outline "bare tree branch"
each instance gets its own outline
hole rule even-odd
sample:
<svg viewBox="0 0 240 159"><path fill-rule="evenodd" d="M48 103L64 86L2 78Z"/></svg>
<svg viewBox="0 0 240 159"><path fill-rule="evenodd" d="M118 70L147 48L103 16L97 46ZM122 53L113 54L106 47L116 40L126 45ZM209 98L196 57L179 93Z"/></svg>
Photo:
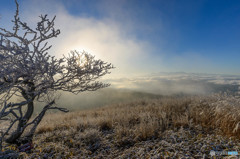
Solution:
<svg viewBox="0 0 240 159"><path fill-rule="evenodd" d="M48 40L56 37L60 34L60 30L54 27L56 16L51 19L49 19L47 15L39 15L40 19L35 29L31 28L27 23L22 21L19 16L19 6L17 0L15 0L16 6L16 11L13 21L13 27L11 31L0 27L0 95L0 122L7 120L9 124L6 129L2 130L0 140L10 143L14 143L21 144L22 139L27 137L30 141L38 125L41 121L47 110L54 109L59 110L64 112L68 112L67 109L53 106L55 101L54 94L58 91L65 91L77 94L86 91L94 91L109 86L109 84L105 84L97 80L105 75L110 73L109 70L113 68L112 64L107 63L101 60L96 60L95 57L86 52L71 51L68 55L58 59L48 53L52 46L48 44ZM46 105L41 112L30 122L29 122L34 110L34 101L40 101L47 98ZM23 133L28 126L32 126L27 136L22 136ZM22 97L17 101L12 99L17 97Z"/></svg>

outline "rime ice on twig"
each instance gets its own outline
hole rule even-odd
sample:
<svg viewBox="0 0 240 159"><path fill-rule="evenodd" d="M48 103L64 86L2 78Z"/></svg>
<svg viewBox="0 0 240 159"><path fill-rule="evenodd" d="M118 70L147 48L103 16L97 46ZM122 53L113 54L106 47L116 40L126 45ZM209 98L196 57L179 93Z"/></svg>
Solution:
<svg viewBox="0 0 240 159"><path fill-rule="evenodd" d="M31 140L37 126L42 119L46 111L50 109L56 109L67 113L66 109L54 106L55 100L53 94L57 91L67 91L76 94L85 91L94 91L101 88L109 86L109 84L105 84L96 80L100 77L111 72L108 71L113 68L113 66L100 60L95 60L93 56L85 52L80 53L76 51L71 51L68 55L58 59L48 53L48 52L51 47L47 41L52 38L56 37L60 34L60 30L54 28L55 17L49 20L47 15L41 15L38 23L35 29L33 29L19 18L19 7L17 1L15 1L17 6L15 15L13 21L13 27L11 31L0 27L0 81L0 102L1 106L0 113L0 121L7 120L9 124L7 129L2 134L0 139L10 143L22 144L24 139ZM46 102L46 105L36 118L32 122L28 122L31 117L34 109L34 101L42 101ZM21 137L24 131L27 126L32 126L27 136ZM20 96L22 100L18 102L10 102L16 96Z"/></svg>

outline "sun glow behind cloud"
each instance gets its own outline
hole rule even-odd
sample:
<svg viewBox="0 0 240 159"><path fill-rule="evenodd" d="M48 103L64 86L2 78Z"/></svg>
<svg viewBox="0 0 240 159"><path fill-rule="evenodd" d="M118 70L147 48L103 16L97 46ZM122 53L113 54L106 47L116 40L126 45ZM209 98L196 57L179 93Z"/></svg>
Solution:
<svg viewBox="0 0 240 159"><path fill-rule="evenodd" d="M134 1L91 0L28 0L20 1L20 17L34 28L39 19L38 16L42 14L48 14L50 19L56 15L55 27L61 30L60 36L49 41L49 45L53 45L50 54L58 57L68 54L70 50L85 51L107 62L111 63L116 67L110 75L104 76L103 80L111 84L111 89L137 91L164 95L181 94L204 94L213 93L217 91L225 91L229 89L239 92L240 76L231 77L216 75L218 73L239 74L238 63L239 63L237 49L235 55L226 49L221 53L217 50L211 49L210 45L215 44L216 37L211 43L207 40L209 32L205 30L199 31L200 28L188 28L193 26L186 15L192 15L195 20L195 15L188 12L182 16L176 16L175 11L180 9L170 7L173 16L168 16L169 7L165 9L165 20L163 17L161 5L156 6L155 10L150 6L147 11L143 4L150 3L150 1L132 0ZM100 15L89 13L88 9L97 9L91 6L86 7L84 14L77 14L72 12L66 6L71 3L82 6L79 10L85 9L84 3L102 3L98 7L102 11ZM13 6L11 11L0 12L1 17L0 22L1 27L12 29L9 23L13 17L15 10L13 1ZM180 72L211 73L213 74L159 73L164 71L169 72ZM109 100L108 96L101 91L97 96L103 102L102 98ZM89 101L94 101L88 92L82 99L89 98ZM106 90L110 95L115 95L118 93ZM204 35L204 40L201 40L200 32ZM80 101L77 95L73 101ZM172 2L165 1L168 7ZM197 10L189 4L191 10ZM179 28L184 28L185 32L181 32ZM69 99L70 95L65 95L66 99ZM188 37L190 35L194 36L194 39ZM175 21L184 21L179 24ZM220 47L229 45L216 45ZM135 11L137 4L139 8ZM227 56L222 53L226 51ZM100 102L96 101L93 105ZM204 45L204 43L209 43L208 45ZM173 22L173 26L169 25Z"/></svg>
<svg viewBox="0 0 240 159"><path fill-rule="evenodd" d="M61 35L57 38L50 41L53 47L49 52L56 56L61 56L68 53L72 50L85 51L107 62L111 62L116 68L109 77L124 77L139 74L143 74L166 71L167 72L187 72L206 73L239 74L237 57L239 56L236 49L231 52L226 49L215 49L214 41L220 42L215 39L211 41L208 40L208 34L210 34L206 28L219 27L215 23L210 26L197 15L200 14L206 19L205 11L203 14L201 9L204 8L205 3L201 2L180 3L177 1L170 2L160 1L127 1L95 0L91 1L85 0L71 0L67 1L61 0L25 0L20 2L20 16L29 24L36 24L39 15L44 14L48 14L50 18L56 15L56 28L61 28ZM14 1L11 10L11 14L1 13L5 24L14 11ZM224 47L229 48L234 44L229 45L216 45L220 48ZM210 8L206 8L215 17L217 13L212 13ZM202 24L205 27L196 27L198 23ZM230 14L229 10L226 14ZM221 25L224 24L217 22Z"/></svg>
<svg viewBox="0 0 240 159"><path fill-rule="evenodd" d="M56 56L59 57L63 55L69 53L70 50L85 51L105 61L113 64L116 68L111 75L116 77L136 74L141 73L147 65L150 60L149 55L145 53L146 50L150 50L152 47L148 42L144 41L138 40L131 34L129 34L129 29L115 20L108 18L98 19L93 17L75 16L68 13L61 4L56 1L28 1L23 3L22 8L31 8L28 10L24 10L22 15L28 22L36 24L38 15L45 13L48 13L50 17L57 15L56 22L55 26L61 30L61 35L57 38L50 41L53 46L50 52ZM30 6L38 6L37 8ZM146 65L142 65L144 61Z"/></svg>

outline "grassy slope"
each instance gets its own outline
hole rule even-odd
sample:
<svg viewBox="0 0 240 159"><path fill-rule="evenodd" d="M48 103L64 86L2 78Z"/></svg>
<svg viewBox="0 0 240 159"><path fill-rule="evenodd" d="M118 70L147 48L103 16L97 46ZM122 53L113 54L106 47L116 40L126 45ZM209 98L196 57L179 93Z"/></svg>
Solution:
<svg viewBox="0 0 240 159"><path fill-rule="evenodd" d="M59 100L56 100L57 104L61 107L65 107L72 111L87 109L92 109L98 107L120 103L127 103L135 101L141 99L153 99L160 98L163 96L150 93L141 92L129 90L125 90L117 89L105 88L107 89L103 89L93 92L84 92L77 95L76 95L69 93L62 92L61 96ZM35 112L39 112L43 109L43 104L41 103L36 103Z"/></svg>
<svg viewBox="0 0 240 159"><path fill-rule="evenodd" d="M200 144L198 149L202 149L200 156L204 154L208 155L214 144L225 145L222 150L229 148L234 148L240 151L240 146L237 139L240 135L240 98L227 95L215 95L207 97L168 97L159 99L145 100L140 100L136 102L131 102L127 104L117 104L100 108L89 110L78 111L65 114L55 114L47 115L38 128L34 143L36 146L32 154L27 156L38 156L67 157L87 158L85 157L112 158L122 156L123 158L132 157L151 157L149 156L140 156L148 152L156 155L156 153L162 157L165 155L173 156L177 150L166 149L166 147L173 147L180 144L179 151L176 155L182 155L186 154L184 145L191 145L186 152L191 152L190 156L194 156L199 155L197 150L190 150ZM216 135L221 135L227 138L224 139ZM174 141L168 137L173 135ZM228 138L229 136L233 136L233 138Z"/></svg>

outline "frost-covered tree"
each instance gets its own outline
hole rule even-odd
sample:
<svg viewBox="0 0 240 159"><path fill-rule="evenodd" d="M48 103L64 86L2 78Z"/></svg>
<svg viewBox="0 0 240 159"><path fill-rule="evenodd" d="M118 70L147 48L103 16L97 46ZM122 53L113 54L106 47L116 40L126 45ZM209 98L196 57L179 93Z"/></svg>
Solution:
<svg viewBox="0 0 240 159"><path fill-rule="evenodd" d="M56 109L65 112L69 111L67 109L58 107L56 106L54 94L58 91L64 91L71 92L75 94L86 91L94 91L109 86L109 84L105 84L96 80L102 76L111 72L108 71L113 68L112 64L106 63L101 60L97 60L91 55L85 52L71 51L68 55L58 59L48 53L48 52L52 45L48 45L48 40L58 36L60 33L60 29L55 29L54 25L55 17L52 19L48 19L47 15L41 15L38 23L35 29L31 28L28 24L22 21L19 17L19 7L16 0L16 12L13 21L13 29L11 30L5 29L0 27L0 104L1 143L3 141L14 144L20 144L26 141L26 140L31 141L36 128L42 119L47 110ZM46 104L38 115L34 118L31 117L34 111L34 101L46 102Z"/></svg>

